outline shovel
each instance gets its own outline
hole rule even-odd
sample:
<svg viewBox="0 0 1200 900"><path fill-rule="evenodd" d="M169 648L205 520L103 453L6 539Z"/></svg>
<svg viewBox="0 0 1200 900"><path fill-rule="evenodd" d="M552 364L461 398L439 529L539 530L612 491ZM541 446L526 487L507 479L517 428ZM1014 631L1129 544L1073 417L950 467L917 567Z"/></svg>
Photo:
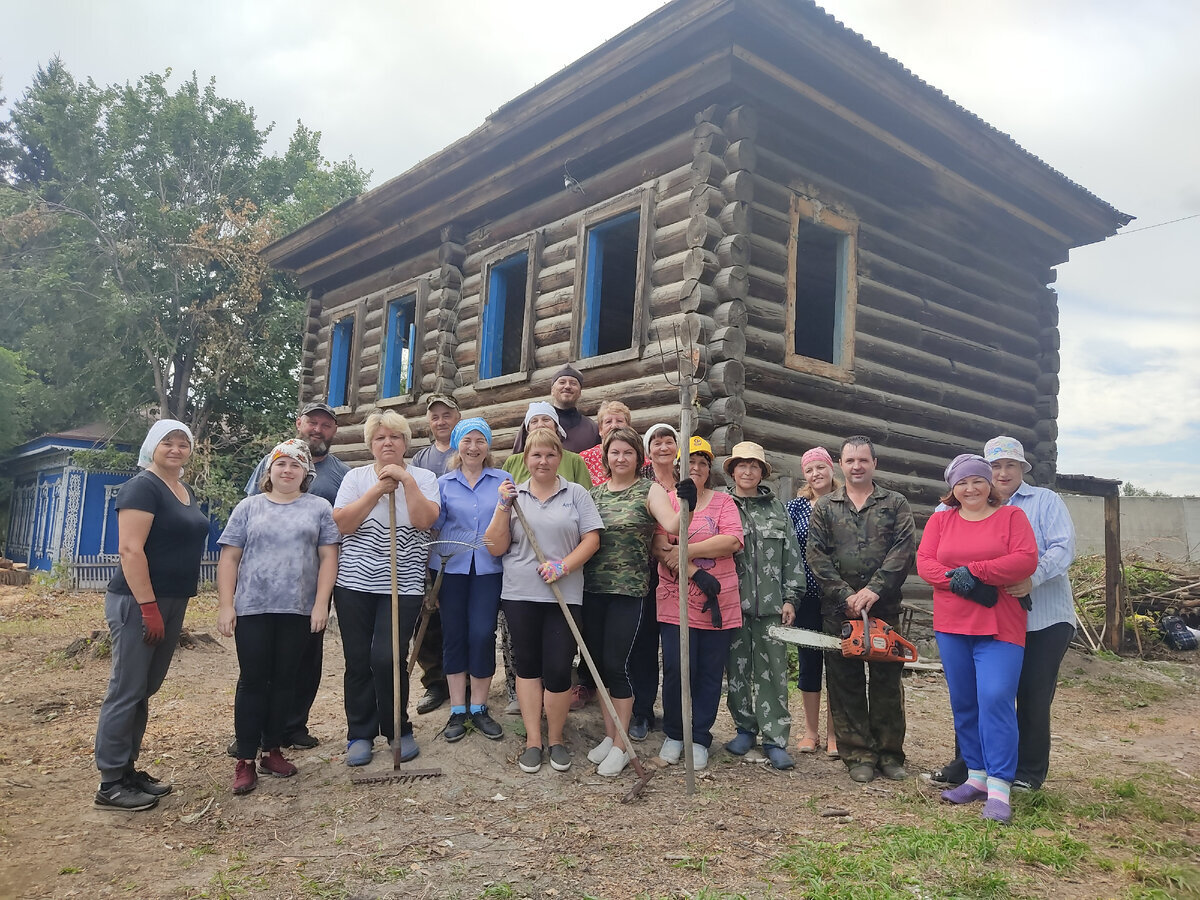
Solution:
<svg viewBox="0 0 1200 900"><path fill-rule="evenodd" d="M642 794L654 772L645 768L637 756L627 732L618 715L609 693L579 629L572 616L558 583L550 583L550 587L573 635L579 650L595 681L596 688L607 711L616 727L629 755L629 759L639 778L622 799L621 803L627 803ZM513 507L539 563L544 565L547 561L519 504L514 498Z"/></svg>

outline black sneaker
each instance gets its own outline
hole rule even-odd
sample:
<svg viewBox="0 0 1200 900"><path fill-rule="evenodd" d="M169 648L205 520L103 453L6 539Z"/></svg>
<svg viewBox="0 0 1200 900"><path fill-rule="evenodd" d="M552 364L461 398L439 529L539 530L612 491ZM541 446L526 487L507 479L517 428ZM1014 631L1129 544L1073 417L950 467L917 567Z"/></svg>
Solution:
<svg viewBox="0 0 1200 900"><path fill-rule="evenodd" d="M108 789L97 789L94 798L94 806L102 808L129 811L140 811L152 809L158 804L158 797L152 795L131 786L124 779Z"/></svg>
<svg viewBox="0 0 1200 900"><path fill-rule="evenodd" d="M283 742L284 745L293 749L303 750L316 748L320 742L316 737L307 732L300 732L293 735L287 740Z"/></svg>
<svg viewBox="0 0 1200 900"><path fill-rule="evenodd" d="M635 717L630 723L628 730L628 734L631 740L638 742L644 741L648 735L650 728L650 724L648 719L643 717Z"/></svg>
<svg viewBox="0 0 1200 900"><path fill-rule="evenodd" d="M124 781L127 787L143 792L157 798L172 793L172 784L164 783L142 770L135 770L125 774Z"/></svg>
<svg viewBox="0 0 1200 900"><path fill-rule="evenodd" d="M571 768L572 762L571 754L565 744L555 744L550 746L549 751L549 755L551 766L557 771L563 772L567 771Z"/></svg>
<svg viewBox="0 0 1200 900"><path fill-rule="evenodd" d="M494 740L500 740L503 736L503 729L490 715L485 705L479 712L471 713L470 718L474 728L488 738Z"/></svg>
<svg viewBox="0 0 1200 900"><path fill-rule="evenodd" d="M528 774L534 774L538 772L542 764L543 751L543 747L527 747L518 758L518 763L520 770Z"/></svg>
<svg viewBox="0 0 1200 900"><path fill-rule="evenodd" d="M463 738L467 732L466 725L467 713L452 713L442 733L445 740L449 743L457 742Z"/></svg>
<svg viewBox="0 0 1200 900"><path fill-rule="evenodd" d="M446 703L449 699L448 689L444 686L435 684L427 689L425 693L416 706L416 710L419 715L424 715L434 711Z"/></svg>

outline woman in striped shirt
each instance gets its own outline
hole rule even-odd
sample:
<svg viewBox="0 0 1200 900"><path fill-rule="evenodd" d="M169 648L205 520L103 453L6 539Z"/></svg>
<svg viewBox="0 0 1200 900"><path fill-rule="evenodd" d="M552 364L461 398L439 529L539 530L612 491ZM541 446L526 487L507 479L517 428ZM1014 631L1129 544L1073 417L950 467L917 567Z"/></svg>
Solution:
<svg viewBox="0 0 1200 900"><path fill-rule="evenodd" d="M371 414L364 425L364 436L375 464L352 469L343 479L334 504L334 518L343 537L334 597L345 656L344 701L348 723L347 765L362 766L371 761L374 738L382 733L391 743L394 739L392 672L395 665L392 649L389 495L395 495L397 576L400 641L402 648L409 644L422 603L428 557L428 531L441 512L437 478L431 471L404 465L411 434L406 418L390 410ZM407 713L409 686L406 668L401 667L401 761L408 761L419 754Z"/></svg>

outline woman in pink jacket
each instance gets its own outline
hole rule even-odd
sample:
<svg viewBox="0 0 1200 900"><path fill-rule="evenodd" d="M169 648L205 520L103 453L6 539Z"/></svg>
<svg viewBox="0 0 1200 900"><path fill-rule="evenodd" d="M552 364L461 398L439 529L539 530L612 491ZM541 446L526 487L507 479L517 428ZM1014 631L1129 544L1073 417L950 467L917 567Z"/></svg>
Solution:
<svg viewBox="0 0 1200 900"><path fill-rule="evenodd" d="M942 799L959 805L986 799L982 816L1006 824L1012 816L1009 795L1016 769L1018 740L1015 700L1023 660L1027 606L1003 587L1021 582L1035 571L1038 557L1034 532L1022 509L1005 505L993 487L991 465L978 455L962 454L951 461L944 473L950 491L941 501L948 508L935 513L927 522L917 556L918 573L934 587L934 629L950 693L957 740L968 767L968 781L942 793Z"/></svg>

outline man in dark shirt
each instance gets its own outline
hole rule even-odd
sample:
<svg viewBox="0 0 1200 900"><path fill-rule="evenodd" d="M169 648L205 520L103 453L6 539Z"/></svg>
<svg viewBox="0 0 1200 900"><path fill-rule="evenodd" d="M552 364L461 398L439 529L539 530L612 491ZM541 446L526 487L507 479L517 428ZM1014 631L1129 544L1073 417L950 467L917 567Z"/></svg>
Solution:
<svg viewBox="0 0 1200 900"><path fill-rule="evenodd" d="M895 626L900 612L901 588L915 555L915 524L906 498L874 484L877 458L871 439L857 434L844 441L840 462L846 484L817 500L810 521L807 554L808 565L820 584L822 609L826 633L839 634L844 620L861 618L864 611ZM877 766L888 779L905 779L903 742L906 728L901 677L903 666L893 662L864 662L842 656L839 650L826 652L828 694L839 752L853 780L864 783L873 780Z"/></svg>
<svg viewBox="0 0 1200 900"><path fill-rule="evenodd" d="M296 436L307 443L316 471L308 492L326 499L332 506L343 478L351 468L329 451L338 429L336 415L329 405L320 401L304 404L296 420ZM282 732L284 745L300 749L316 747L320 741L308 731L308 718L320 686L323 664L323 642L325 630L309 635L297 675L294 707L289 715ZM269 463L269 456L265 456L256 467L245 488L246 496L260 494L260 485ZM230 744L231 756L236 756L235 744Z"/></svg>
<svg viewBox="0 0 1200 900"><path fill-rule="evenodd" d="M557 413L560 426L566 435L563 441L564 449L579 453L594 447L601 442L597 424L578 410L577 405L582 393L583 375L568 364L559 369L552 378L550 389L550 400ZM519 433L513 448L514 455L523 451L523 435Z"/></svg>

